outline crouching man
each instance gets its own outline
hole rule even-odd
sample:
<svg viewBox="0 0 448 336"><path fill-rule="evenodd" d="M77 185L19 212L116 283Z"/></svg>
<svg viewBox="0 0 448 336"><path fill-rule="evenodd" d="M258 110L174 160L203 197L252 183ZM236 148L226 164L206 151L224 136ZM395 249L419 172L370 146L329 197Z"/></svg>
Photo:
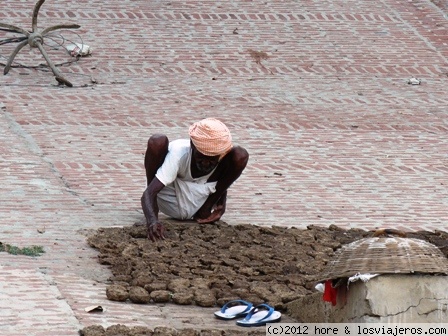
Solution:
<svg viewBox="0 0 448 336"><path fill-rule="evenodd" d="M193 219L200 223L210 223L220 220L226 209L227 191L231 184L238 179L247 165L249 154L243 147L232 145L232 137L226 125L214 118L206 118L189 126L189 139L179 139L170 142L166 135L154 135L149 138L144 162L147 180L147 187L141 199L142 208L146 218L148 238L154 241L158 239L165 239L165 229L158 218L159 210L170 217L181 220L188 220Z"/></svg>

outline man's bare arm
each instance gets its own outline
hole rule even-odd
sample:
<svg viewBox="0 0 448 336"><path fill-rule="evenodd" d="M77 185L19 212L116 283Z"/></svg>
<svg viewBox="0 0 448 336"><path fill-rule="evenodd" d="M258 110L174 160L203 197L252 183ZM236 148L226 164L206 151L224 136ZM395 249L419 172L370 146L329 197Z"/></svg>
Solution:
<svg viewBox="0 0 448 336"><path fill-rule="evenodd" d="M141 199L141 203L144 214L147 222L148 238L154 241L157 239L165 239L165 230L162 224L159 222L158 217L159 210L157 202L157 196L160 191L164 188L164 184L158 180L155 176L144 192Z"/></svg>
<svg viewBox="0 0 448 336"><path fill-rule="evenodd" d="M238 179L238 178L246 167L249 157L248 152L243 148L239 146L235 146L221 161L215 171L210 177L210 181L217 180L216 191L210 195L205 202L197 212L194 217L197 221L202 220L200 223L210 223L219 219L224 213L226 207L227 191L233 182ZM220 215L216 210L221 211ZM214 214L213 209L216 213Z"/></svg>
<svg viewBox="0 0 448 336"><path fill-rule="evenodd" d="M203 224L212 223L219 220L223 215L225 213L226 207L227 195L227 191L224 191L221 196L213 207L210 214L206 217L204 218L199 217L199 211L195 215L195 219L198 223ZM213 194L208 197L210 198ZM213 203L213 197L212 199L211 203L212 201Z"/></svg>

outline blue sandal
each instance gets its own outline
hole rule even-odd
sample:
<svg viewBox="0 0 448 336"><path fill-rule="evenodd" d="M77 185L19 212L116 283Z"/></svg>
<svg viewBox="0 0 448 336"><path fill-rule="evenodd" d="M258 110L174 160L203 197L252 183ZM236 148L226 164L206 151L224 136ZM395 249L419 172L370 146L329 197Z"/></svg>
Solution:
<svg viewBox="0 0 448 336"><path fill-rule="evenodd" d="M266 304L260 304L253 308L247 315L243 320L236 321L236 325L247 327L258 326L262 326L268 323L274 323L280 321L281 317L281 313L274 310L274 308Z"/></svg>
<svg viewBox="0 0 448 336"><path fill-rule="evenodd" d="M250 313L253 307L252 303L242 300L234 300L226 303L221 309L221 310L214 313L215 317L225 320L229 320L234 319L239 317L243 317Z"/></svg>

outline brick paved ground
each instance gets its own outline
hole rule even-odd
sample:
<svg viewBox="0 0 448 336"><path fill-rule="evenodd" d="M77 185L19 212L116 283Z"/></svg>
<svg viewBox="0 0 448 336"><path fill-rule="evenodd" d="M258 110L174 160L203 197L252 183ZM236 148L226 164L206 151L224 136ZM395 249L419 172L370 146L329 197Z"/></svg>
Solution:
<svg viewBox="0 0 448 336"><path fill-rule="evenodd" d="M251 156L247 170L231 189L225 221L231 224L244 223L305 227L310 224L368 228L395 227L407 229L446 230L448 197L448 110L448 11L440 2L423 0L295 1L151 1L47 0L39 14L39 27L68 22L82 25L76 33L64 31L62 37L91 45L93 56L60 68L75 88L58 87L51 73L33 68L13 68L7 76L1 76L0 107L1 172L0 215L2 243L20 245L42 244L47 252L39 259L0 254L1 333L11 335L76 335L78 329L91 324L165 325L210 327L223 325L213 320L210 310L190 307L118 305L103 299L108 271L96 264L96 253L85 244L85 234L99 227L131 224L142 219L139 201L145 182L142 162L147 137L159 131L173 138L185 137L189 124L203 117L218 116L230 126L236 142L248 148ZM30 28L32 1L3 0L0 21ZM34 66L44 62L37 50L26 48L16 57L17 64ZM72 60L63 51L46 47L55 64ZM84 306L101 303L107 311L95 315L84 313ZM16 44L0 45L0 62L4 63ZM421 78L421 85L407 85L409 77ZM53 46L62 39L56 35L45 42ZM0 39L13 35L1 32Z"/></svg>

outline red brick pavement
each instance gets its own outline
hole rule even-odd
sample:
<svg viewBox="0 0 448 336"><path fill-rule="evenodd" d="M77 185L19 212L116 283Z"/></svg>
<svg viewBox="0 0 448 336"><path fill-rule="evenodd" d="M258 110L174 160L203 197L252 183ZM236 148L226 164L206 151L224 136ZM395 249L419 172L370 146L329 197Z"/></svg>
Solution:
<svg viewBox="0 0 448 336"><path fill-rule="evenodd" d="M93 56L59 68L74 84L74 88L57 87L51 73L33 68L14 68L0 79L1 172L0 217L3 242L19 245L42 244L48 252L39 259L0 254L3 281L0 331L13 335L75 335L80 327L99 322L106 326L114 323L184 325L215 326L208 310L194 308L116 305L104 299L104 283L109 273L96 263L96 253L85 244L85 234L99 227L131 224L142 219L139 201L145 182L142 162L147 137L159 131L173 138L185 137L189 124L205 116L218 116L230 126L236 142L248 148L251 156L248 168L231 189L225 221L231 224L244 223L305 227L312 225L370 228L393 227L415 230L447 230L448 139L447 135L448 27L446 8L429 1L356 1L356 7L348 1L149 1L47 0L39 14L39 27L69 22L82 25L76 32L62 32L62 37L91 45ZM0 21L28 28L31 23L32 2L5 0L0 13ZM44 62L39 53L26 47L16 58L17 64L35 66ZM107 308L103 315L87 315L82 306L99 301ZM62 51L46 47L54 63L73 61ZM0 62L5 63L15 44L0 45ZM421 78L421 85L407 85L410 77ZM53 46L62 39L56 35L46 43Z"/></svg>

